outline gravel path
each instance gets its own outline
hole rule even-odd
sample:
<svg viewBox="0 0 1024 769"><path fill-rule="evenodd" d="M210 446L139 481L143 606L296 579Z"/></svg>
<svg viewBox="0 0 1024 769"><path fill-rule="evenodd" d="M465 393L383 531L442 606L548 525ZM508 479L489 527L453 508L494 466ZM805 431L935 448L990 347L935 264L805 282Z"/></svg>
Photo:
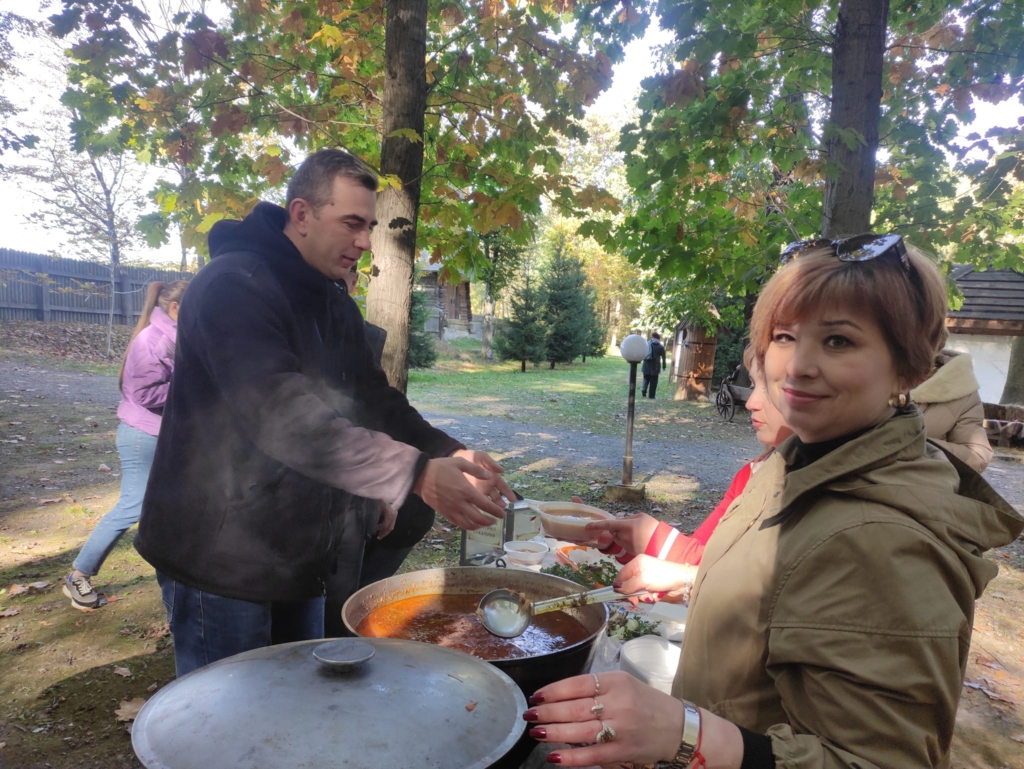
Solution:
<svg viewBox="0 0 1024 769"><path fill-rule="evenodd" d="M524 463L549 458L558 461L602 469L602 476L621 469L624 438L564 429L503 419L437 413L430 410L429 404L417 403L414 396L413 402L432 423L472 447L503 455L513 454L522 457ZM759 446L752 436L748 439L703 439L698 437L672 442L646 440L638 432L634 445L634 472L636 477L657 473L689 476L709 491L724 491L741 464L759 453ZM17 394L37 400L115 407L120 397L115 377L59 369L0 359L0 393ZM995 489L1020 510L1024 510L1024 464L996 459L985 475Z"/></svg>

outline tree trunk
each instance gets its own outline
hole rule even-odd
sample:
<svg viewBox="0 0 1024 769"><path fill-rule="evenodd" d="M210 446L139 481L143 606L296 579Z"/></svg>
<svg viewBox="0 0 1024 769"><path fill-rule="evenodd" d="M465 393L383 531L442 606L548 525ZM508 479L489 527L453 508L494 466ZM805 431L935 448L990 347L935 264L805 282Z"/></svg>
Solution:
<svg viewBox="0 0 1024 769"><path fill-rule="evenodd" d="M521 361L521 372L524 373L526 372L526 361L525 359Z"/></svg>
<svg viewBox="0 0 1024 769"><path fill-rule="evenodd" d="M493 322L495 306L495 302L491 290L490 283L486 283L483 307L482 342L482 355L487 360L494 360L494 355L492 347L493 329Z"/></svg>
<svg viewBox="0 0 1024 769"><path fill-rule="evenodd" d="M112 333L113 319L115 310L116 290L116 269L112 263L110 269L110 284L111 290L110 303L108 317L107 342L107 350L106 352L108 359L112 357Z"/></svg>
<svg viewBox="0 0 1024 769"><path fill-rule="evenodd" d="M1018 336L1013 339L1007 373L1007 379L1000 400L1000 404L1011 404L1024 405L1024 336Z"/></svg>
<svg viewBox="0 0 1024 769"><path fill-rule="evenodd" d="M180 272L187 272L188 266L187 252L183 235L183 228L179 228L179 240L181 255L181 259Z"/></svg>
<svg viewBox="0 0 1024 769"><path fill-rule="evenodd" d="M620 329L619 327L621 322L621 298L616 296L614 316L615 320L611 341L611 346L614 348L618 347L618 336Z"/></svg>
<svg viewBox="0 0 1024 769"><path fill-rule="evenodd" d="M112 357L112 328L117 294L116 290L117 280L120 270L120 253L118 237L114 225L113 215L108 206L108 235L110 239L110 274L111 286L110 309L108 319L107 342L107 355L108 359Z"/></svg>
<svg viewBox="0 0 1024 769"><path fill-rule="evenodd" d="M383 99L383 138L380 171L386 175L396 175L402 183L401 189L387 188L378 197L377 215L380 225L374 230L372 276L367 299L368 320L388 331L381 365L393 386L404 393L408 379L408 361L414 263L416 256L416 232L423 161L423 141L427 88L425 71L427 0L386 0L385 80ZM420 140L411 142L406 135L396 136L394 131L412 129Z"/></svg>
<svg viewBox="0 0 1024 769"><path fill-rule="evenodd" d="M870 232L882 83L883 59L885 47L889 0L842 0L834 35L832 61L833 82L832 99L826 145L829 168L824 195L822 233L826 238Z"/></svg>

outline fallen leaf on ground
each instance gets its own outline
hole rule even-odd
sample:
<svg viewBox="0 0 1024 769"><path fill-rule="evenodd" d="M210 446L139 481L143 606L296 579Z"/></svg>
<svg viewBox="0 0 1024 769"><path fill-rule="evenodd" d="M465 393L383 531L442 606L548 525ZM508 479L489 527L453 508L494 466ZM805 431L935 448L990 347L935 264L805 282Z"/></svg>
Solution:
<svg viewBox="0 0 1024 769"><path fill-rule="evenodd" d="M0 611L0 618L12 617L20 614L20 609L8 609L6 610Z"/></svg>
<svg viewBox="0 0 1024 769"><path fill-rule="evenodd" d="M119 708L114 711L118 721L126 722L134 720L147 701L143 698L135 698L129 701L121 700Z"/></svg>
<svg viewBox="0 0 1024 769"><path fill-rule="evenodd" d="M107 473L111 472L111 468L107 465L105 464L101 464L98 469L102 472L107 472Z"/></svg>
<svg viewBox="0 0 1024 769"><path fill-rule="evenodd" d="M963 686L973 689L981 691L988 697L993 700L1014 704L1015 704L1015 700L985 687L983 684L975 683L969 681L965 681Z"/></svg>
<svg viewBox="0 0 1024 769"><path fill-rule="evenodd" d="M50 583L45 581L38 581L40 582L35 582L28 585L28 590L33 591L41 591L47 589L50 585Z"/></svg>
<svg viewBox="0 0 1024 769"><path fill-rule="evenodd" d="M476 702L470 702L466 707L467 711L471 712L476 708L478 703Z"/></svg>
<svg viewBox="0 0 1024 769"><path fill-rule="evenodd" d="M28 592L28 590L25 586L18 584L13 584L8 591L8 595L12 597L23 594Z"/></svg>
<svg viewBox="0 0 1024 769"><path fill-rule="evenodd" d="M148 687L147 688L147 692L152 693L154 693L159 688L157 683L155 682Z"/></svg>
<svg viewBox="0 0 1024 769"><path fill-rule="evenodd" d="M105 597L105 603L110 603L115 602L121 600L117 595L113 595Z"/></svg>
<svg viewBox="0 0 1024 769"><path fill-rule="evenodd" d="M976 660L978 664L984 666L997 670L1004 670L1003 666L994 659L983 654L977 654Z"/></svg>
<svg viewBox="0 0 1024 769"><path fill-rule="evenodd" d="M0 742L0 749L2 749L6 747L6 742Z"/></svg>
<svg viewBox="0 0 1024 769"><path fill-rule="evenodd" d="M1024 743L1024 734L1021 734L1013 736L1012 735L1011 739L1019 743Z"/></svg>
<svg viewBox="0 0 1024 769"><path fill-rule="evenodd" d="M123 667L114 667L113 672L118 675L126 678L131 676L131 672L129 668Z"/></svg>

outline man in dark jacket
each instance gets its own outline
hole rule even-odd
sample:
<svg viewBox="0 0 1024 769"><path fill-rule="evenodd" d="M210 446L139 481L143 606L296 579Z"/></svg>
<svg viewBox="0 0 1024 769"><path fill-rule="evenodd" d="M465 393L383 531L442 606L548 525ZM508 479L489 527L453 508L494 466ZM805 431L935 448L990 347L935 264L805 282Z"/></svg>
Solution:
<svg viewBox="0 0 1024 769"><path fill-rule="evenodd" d="M660 340L660 333L654 332L649 343L649 352L642 365L643 382L642 389L642 397L648 397L648 391L650 399L655 399L659 375L666 367L666 351Z"/></svg>
<svg viewBox="0 0 1024 769"><path fill-rule="evenodd" d="M376 177L360 160L340 150L324 150L307 158L289 184L286 208L261 202L243 222L218 222L209 235L212 262L193 280L179 315L175 368L135 546L156 569L174 638L177 675L234 654L275 643L323 637L324 578L332 568L351 568L355 582L368 531L376 526L375 510L349 504L352 495L380 500L397 510L412 492L459 527L477 528L504 514L500 496L513 497L493 460L482 452L472 452L422 419L373 362L359 310L339 281L370 245L369 234L375 223Z"/></svg>

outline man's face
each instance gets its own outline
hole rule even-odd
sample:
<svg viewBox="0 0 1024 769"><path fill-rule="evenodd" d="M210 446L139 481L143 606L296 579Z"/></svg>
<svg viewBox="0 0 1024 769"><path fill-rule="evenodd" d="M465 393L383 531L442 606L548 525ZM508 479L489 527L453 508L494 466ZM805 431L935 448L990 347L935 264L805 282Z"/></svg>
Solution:
<svg viewBox="0 0 1024 769"><path fill-rule="evenodd" d="M339 176L334 179L330 201L315 212L306 201L299 199L293 201L289 208L290 226L297 236L292 238L306 262L331 280L344 280L364 252L370 250L370 233L377 222L375 213L376 193L366 188L353 179Z"/></svg>

